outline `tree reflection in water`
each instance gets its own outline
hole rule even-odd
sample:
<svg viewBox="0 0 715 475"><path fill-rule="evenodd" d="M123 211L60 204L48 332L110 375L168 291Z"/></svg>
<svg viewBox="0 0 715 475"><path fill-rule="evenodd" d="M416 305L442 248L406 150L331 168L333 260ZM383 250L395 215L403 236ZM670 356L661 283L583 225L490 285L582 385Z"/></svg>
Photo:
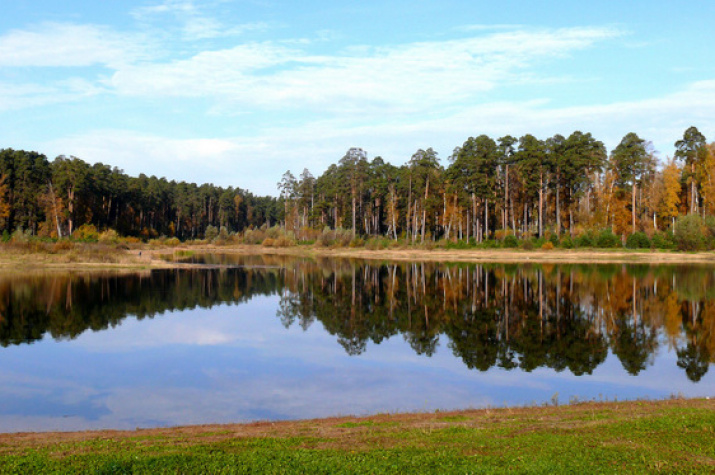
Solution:
<svg viewBox="0 0 715 475"><path fill-rule="evenodd" d="M327 259L309 260L276 256L246 257L207 256L201 259L204 268L153 271L139 274L55 274L0 278L0 343L4 346L31 343L48 334L57 339L72 339L88 329L96 331L114 327L129 315L141 320L165 312L224 304L239 304L258 295L275 295L279 300L277 316L286 328L298 324L305 330L317 320L351 356L365 352L369 342L378 343L400 334L419 355L432 356L443 338L447 339L447 347L471 369L485 371L493 367L530 371L543 366L559 371L567 369L575 375L590 374L605 360L610 349L629 373L636 375L650 364L660 346L677 352L677 364L693 382L702 379L715 358L715 271L709 267L688 267L628 265L484 265L354 261Z"/></svg>

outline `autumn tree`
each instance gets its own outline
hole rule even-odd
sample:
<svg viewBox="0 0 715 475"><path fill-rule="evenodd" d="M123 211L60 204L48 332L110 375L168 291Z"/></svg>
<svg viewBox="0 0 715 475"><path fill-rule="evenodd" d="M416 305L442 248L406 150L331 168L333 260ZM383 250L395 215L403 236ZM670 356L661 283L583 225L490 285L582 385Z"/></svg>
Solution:
<svg viewBox="0 0 715 475"><path fill-rule="evenodd" d="M678 210L680 205L680 192L681 188L679 178L680 170L675 160L669 160L662 172L663 182L663 191L659 207L659 212L662 217L670 221L672 226L674 226L675 219L679 214Z"/></svg>
<svg viewBox="0 0 715 475"><path fill-rule="evenodd" d="M0 175L0 222L2 224L1 228L6 229L7 220L10 215L10 210L11 208L9 198L9 184L6 176L1 174Z"/></svg>

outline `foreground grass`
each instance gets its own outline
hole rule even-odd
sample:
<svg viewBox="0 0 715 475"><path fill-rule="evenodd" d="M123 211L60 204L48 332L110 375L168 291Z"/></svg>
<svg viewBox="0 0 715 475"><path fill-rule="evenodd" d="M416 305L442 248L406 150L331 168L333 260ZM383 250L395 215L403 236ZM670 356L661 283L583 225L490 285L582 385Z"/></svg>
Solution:
<svg viewBox="0 0 715 475"><path fill-rule="evenodd" d="M463 411L447 413L380 415L363 418L339 418L309 421L157 429L128 432L105 432L0 435L0 472L6 473L336 473L502 473L514 471L532 473L713 473L715 466L715 400L670 400L653 402L593 403L556 407Z"/></svg>

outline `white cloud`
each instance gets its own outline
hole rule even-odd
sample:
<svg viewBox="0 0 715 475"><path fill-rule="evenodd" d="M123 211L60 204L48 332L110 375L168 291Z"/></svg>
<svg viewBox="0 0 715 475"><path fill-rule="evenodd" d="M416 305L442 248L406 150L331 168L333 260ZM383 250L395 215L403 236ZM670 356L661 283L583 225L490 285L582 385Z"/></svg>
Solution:
<svg viewBox="0 0 715 475"><path fill-rule="evenodd" d="M183 38L190 41L223 37L237 36L249 31L263 30L269 27L265 22L259 22L236 25L226 25L217 18L208 14L204 11L213 2L205 2L198 6L191 0L166 0L158 4L134 9L131 14L138 22L150 23L158 19L169 17L180 25L179 30Z"/></svg>
<svg viewBox="0 0 715 475"><path fill-rule="evenodd" d="M371 157L379 155L397 166L405 163L418 148L434 147L444 159L468 137L484 133L494 137L510 134L517 136L530 132L542 138L558 133L567 135L574 130L590 132L610 149L616 145L626 133L634 130L643 138L654 141L657 150L664 154L672 154L672 145L689 125L696 125L710 139L715 133L715 120L711 112L715 107L715 81L702 81L666 96L639 101L577 107L554 107L546 100L535 100L523 103L507 102L493 102L456 109L439 117L415 117L365 125L350 118L332 118L289 127L265 128L253 135L205 139L200 138L180 139L118 130L97 130L46 144L46 149L56 154L71 153L88 161L100 161L118 166L131 174L146 173L178 180L209 182L224 186L238 186L259 194L275 194L280 174L288 168L297 173L307 166L316 176L338 160L351 145L366 148Z"/></svg>
<svg viewBox="0 0 715 475"><path fill-rule="evenodd" d="M36 66L43 67L77 67L99 65L115 68L147 56L144 45L146 39L139 36L119 33L111 29L94 25L82 25L62 23L43 23L28 30L13 30L0 37L0 66L11 67Z"/></svg>
<svg viewBox="0 0 715 475"><path fill-rule="evenodd" d="M272 42L250 43L223 50L202 52L188 59L126 67L116 72L108 83L121 94L147 96L189 97L204 96L255 107L279 109L308 107L325 112L389 114L394 113L413 113L462 102L467 99L484 98L484 94L498 85L512 84L534 75L523 71L539 61L568 54L621 34L616 28L606 27L532 31L520 30L456 40L414 43L388 47L354 47L340 54L328 55L313 55L308 50L309 45L292 42L289 46Z"/></svg>
<svg viewBox="0 0 715 475"><path fill-rule="evenodd" d="M58 81L52 84L45 85L29 83L21 84L16 84L5 82L0 82L0 112L10 110L22 109L30 107L35 107L74 101L84 97L95 95L106 91L105 89L82 78L74 77Z"/></svg>

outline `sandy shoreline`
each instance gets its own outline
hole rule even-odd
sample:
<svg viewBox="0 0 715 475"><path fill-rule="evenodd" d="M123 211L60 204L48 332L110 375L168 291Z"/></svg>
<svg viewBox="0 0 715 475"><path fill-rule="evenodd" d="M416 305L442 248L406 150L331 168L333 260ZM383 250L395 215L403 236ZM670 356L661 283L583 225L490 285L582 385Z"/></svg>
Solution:
<svg viewBox="0 0 715 475"><path fill-rule="evenodd" d="M476 263L506 263L591 264L634 263L658 265L663 264L694 264L715 265L715 252L686 253L682 252L587 249L569 250L531 250L505 249L487 250L479 249L469 250L419 249L401 248L381 250L370 250L362 248L324 248L299 246L284 248L269 248L257 245L219 246L180 246L172 248L146 248L127 250L112 250L111 254L104 257L93 254L73 253L58 253L54 254L10 251L0 248L0 272L10 273L36 271L135 271L166 268L197 267L193 265L166 260L165 256L179 256L189 254L267 255L312 258L344 258L389 261L461 262Z"/></svg>

